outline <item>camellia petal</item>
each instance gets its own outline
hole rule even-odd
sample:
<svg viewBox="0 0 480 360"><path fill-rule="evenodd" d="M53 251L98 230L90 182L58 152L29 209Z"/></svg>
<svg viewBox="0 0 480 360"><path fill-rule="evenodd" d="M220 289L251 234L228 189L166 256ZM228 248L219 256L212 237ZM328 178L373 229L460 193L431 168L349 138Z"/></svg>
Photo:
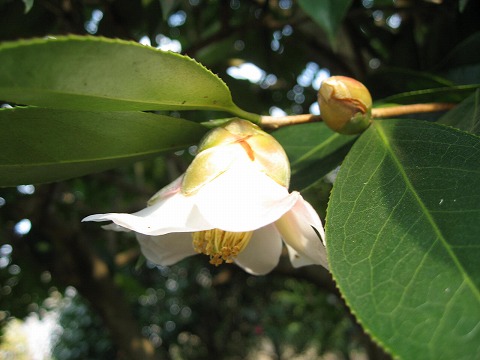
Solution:
<svg viewBox="0 0 480 360"><path fill-rule="evenodd" d="M324 245L314 229L313 225L320 235L324 233L318 214L313 221L318 224L311 224L311 220L305 214L309 215L310 205L301 198L300 198L292 209L275 222L277 228L280 232L289 252L291 262L294 267L298 267L315 264L321 265L328 269L326 251Z"/></svg>
<svg viewBox="0 0 480 360"><path fill-rule="evenodd" d="M315 228L322 241L323 245L325 245L325 234L323 226L321 221L317 213L310 203L309 203L302 198L296 203L293 210L297 217L302 217L308 223Z"/></svg>
<svg viewBox="0 0 480 360"><path fill-rule="evenodd" d="M234 232L255 230L277 220L286 212L293 207L300 195L295 192L289 194L286 188L278 184L272 179L261 172L256 171L250 167L236 166L204 186L196 195L196 203L203 217L216 228Z"/></svg>
<svg viewBox="0 0 480 360"><path fill-rule="evenodd" d="M195 203L195 199L191 197L186 197L179 193L177 193L172 196L165 198L142 210L133 214L117 213L98 214L89 216L81 221L111 221L120 226L145 235L161 235L172 232L189 232L203 230L212 228L212 225L207 222L199 211Z"/></svg>
<svg viewBox="0 0 480 360"><path fill-rule="evenodd" d="M149 207L159 201L164 200L180 192L183 179L184 179L184 174L183 173L182 175L168 185L164 187L152 196L147 203Z"/></svg>
<svg viewBox="0 0 480 360"><path fill-rule="evenodd" d="M273 270L278 264L282 249L282 243L280 235L274 225L270 224L255 231L248 246L238 256L235 260L235 263L249 273L255 275L261 275L266 274Z"/></svg>
<svg viewBox="0 0 480 360"><path fill-rule="evenodd" d="M182 193L186 196L190 196L217 177L229 170L236 160L242 156L245 156L239 145L226 145L219 151L218 147L205 150L198 154L194 159L186 171L182 184Z"/></svg>
<svg viewBox="0 0 480 360"><path fill-rule="evenodd" d="M192 245L192 238L191 233L174 233L158 236L148 236L137 232L137 239L141 247L142 252L147 259L153 263L164 266L168 266L176 263L189 256L197 254Z"/></svg>

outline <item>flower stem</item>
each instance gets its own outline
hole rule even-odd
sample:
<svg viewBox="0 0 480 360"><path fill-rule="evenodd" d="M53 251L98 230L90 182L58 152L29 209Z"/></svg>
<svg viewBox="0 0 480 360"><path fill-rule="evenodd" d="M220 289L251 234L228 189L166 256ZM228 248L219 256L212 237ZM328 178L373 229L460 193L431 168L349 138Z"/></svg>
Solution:
<svg viewBox="0 0 480 360"><path fill-rule="evenodd" d="M236 106L235 106L228 110L230 111L230 112L238 117L243 119L248 120L258 125L262 125L262 116L257 114L248 112Z"/></svg>
<svg viewBox="0 0 480 360"><path fill-rule="evenodd" d="M417 104L403 105L379 108L372 108L372 118L385 118L411 114L444 111L448 110L454 107L457 104L449 103L425 103L421 104ZM303 114L299 115L295 115L279 117L265 116L261 116L260 124L265 127L272 128L278 128L284 126L305 123L322 121L321 115Z"/></svg>

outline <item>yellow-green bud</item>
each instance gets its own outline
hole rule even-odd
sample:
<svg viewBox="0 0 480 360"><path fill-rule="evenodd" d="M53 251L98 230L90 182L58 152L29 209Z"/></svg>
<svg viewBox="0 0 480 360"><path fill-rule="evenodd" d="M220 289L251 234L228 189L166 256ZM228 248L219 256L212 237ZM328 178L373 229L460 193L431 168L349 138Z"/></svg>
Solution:
<svg viewBox="0 0 480 360"><path fill-rule="evenodd" d="M198 153L186 171L182 184L182 193L186 195L192 194L233 166L238 160L245 161L250 161L253 166L270 177L282 186L288 187L290 179L290 165L286 154L281 145L270 135L251 122L239 119L235 119L208 132L199 144ZM240 145L244 152L238 150Z"/></svg>
<svg viewBox="0 0 480 360"><path fill-rule="evenodd" d="M342 134L357 134L362 132L369 126L371 119L372 98L368 90L363 84L356 80L348 77L340 76L334 76L323 81L318 94L318 100L323 121L333 130Z"/></svg>

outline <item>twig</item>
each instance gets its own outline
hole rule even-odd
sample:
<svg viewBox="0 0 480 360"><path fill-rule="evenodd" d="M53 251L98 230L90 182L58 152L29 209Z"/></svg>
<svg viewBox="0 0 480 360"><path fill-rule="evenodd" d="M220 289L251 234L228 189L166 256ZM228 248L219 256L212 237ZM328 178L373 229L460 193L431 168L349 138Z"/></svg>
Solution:
<svg viewBox="0 0 480 360"><path fill-rule="evenodd" d="M302 114L300 115L295 115L278 117L266 116L261 116L261 125L265 127L272 128L277 128L283 126L313 122L322 121L322 117L318 115L306 114Z"/></svg>
<svg viewBox="0 0 480 360"><path fill-rule="evenodd" d="M419 104L403 105L372 109L372 118L384 118L419 113L423 113L445 111L453 108L457 104L449 103L425 103ZM266 116L262 116L260 124L264 127L276 129L283 126L306 123L322 121L321 115L303 114L295 115L278 117Z"/></svg>
<svg viewBox="0 0 480 360"><path fill-rule="evenodd" d="M418 113L423 113L443 111L449 110L453 108L456 104L450 103L425 103L421 104L402 105L389 107L380 108L376 108L372 109L372 118L384 118L388 117L404 115Z"/></svg>

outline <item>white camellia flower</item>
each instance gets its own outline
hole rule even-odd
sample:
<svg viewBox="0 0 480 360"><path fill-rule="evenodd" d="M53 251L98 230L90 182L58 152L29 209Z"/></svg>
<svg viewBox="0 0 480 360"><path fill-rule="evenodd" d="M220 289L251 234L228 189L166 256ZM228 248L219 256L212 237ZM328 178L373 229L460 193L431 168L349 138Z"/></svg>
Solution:
<svg viewBox="0 0 480 360"><path fill-rule="evenodd" d="M288 193L290 170L288 159L281 145L271 136L250 122L243 120L234 120L209 132L199 146L198 153L186 173L153 196L145 209L132 214L112 213L87 216L83 221L113 221L106 228L119 231L134 231L146 258L154 263L165 266L171 265L189 256L199 253L210 256L210 263L217 266L223 263L235 263L249 273L258 275L270 272L278 263L282 249L282 238L288 250L291 262L295 267L317 264L327 267L326 253L323 242L324 233L321 221L314 209L298 192Z"/></svg>

